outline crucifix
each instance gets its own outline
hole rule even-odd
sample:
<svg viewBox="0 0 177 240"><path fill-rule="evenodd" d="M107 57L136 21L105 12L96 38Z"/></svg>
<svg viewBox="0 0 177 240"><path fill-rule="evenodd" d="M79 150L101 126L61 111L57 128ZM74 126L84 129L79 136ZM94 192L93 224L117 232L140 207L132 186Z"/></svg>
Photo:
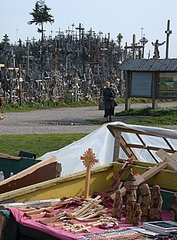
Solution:
<svg viewBox="0 0 177 240"><path fill-rule="evenodd" d="M169 37L171 33L172 35L172 30L170 30L170 20L168 20L167 25L167 30L165 32L167 36L166 39L166 59L168 59L169 44Z"/></svg>
<svg viewBox="0 0 177 240"><path fill-rule="evenodd" d="M89 189L90 179L91 169L95 163L98 163L99 161L96 157L91 148L88 148L88 150L84 152L83 156L80 157L81 160L84 160L82 161L84 165L87 169L86 170L86 175L85 190L85 196L84 194L85 199L88 199L89 193Z"/></svg>

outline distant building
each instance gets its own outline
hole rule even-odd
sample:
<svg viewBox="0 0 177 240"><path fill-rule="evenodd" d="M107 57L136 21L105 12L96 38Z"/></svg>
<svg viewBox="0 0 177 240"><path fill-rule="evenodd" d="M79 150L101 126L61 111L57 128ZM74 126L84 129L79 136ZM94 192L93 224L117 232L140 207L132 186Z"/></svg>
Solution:
<svg viewBox="0 0 177 240"><path fill-rule="evenodd" d="M121 64L120 69L125 71L126 79L126 87L125 98L126 96L125 110L129 110L131 103L131 98L152 98L152 108L157 109L158 99L177 99L177 59L127 59Z"/></svg>

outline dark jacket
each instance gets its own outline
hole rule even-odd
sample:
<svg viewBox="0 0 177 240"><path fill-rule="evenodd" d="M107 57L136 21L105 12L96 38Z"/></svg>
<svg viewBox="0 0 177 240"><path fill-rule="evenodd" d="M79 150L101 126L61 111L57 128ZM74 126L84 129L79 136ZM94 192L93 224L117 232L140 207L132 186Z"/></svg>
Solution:
<svg viewBox="0 0 177 240"><path fill-rule="evenodd" d="M104 88L103 90L103 94L105 109L108 109L113 108L118 105L116 101L114 100L110 100L110 98L114 98L116 97L116 93L114 89L110 87L108 88Z"/></svg>

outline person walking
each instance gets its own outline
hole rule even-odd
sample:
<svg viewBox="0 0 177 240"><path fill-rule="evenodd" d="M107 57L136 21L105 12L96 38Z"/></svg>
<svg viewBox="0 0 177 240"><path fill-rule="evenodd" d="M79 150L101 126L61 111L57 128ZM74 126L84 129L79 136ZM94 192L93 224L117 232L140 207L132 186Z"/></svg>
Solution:
<svg viewBox="0 0 177 240"><path fill-rule="evenodd" d="M105 117L107 118L107 122L111 122L111 116L114 116L114 110L115 106L117 106L118 105L116 101L114 100L116 96L116 93L114 89L110 87L110 83L111 82L107 81L105 82L105 86L103 90L103 96L105 108L104 118Z"/></svg>

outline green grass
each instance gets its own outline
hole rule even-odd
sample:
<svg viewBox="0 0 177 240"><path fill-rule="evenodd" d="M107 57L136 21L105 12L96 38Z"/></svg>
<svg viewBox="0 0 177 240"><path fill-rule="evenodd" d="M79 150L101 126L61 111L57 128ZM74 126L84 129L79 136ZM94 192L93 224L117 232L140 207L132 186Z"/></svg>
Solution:
<svg viewBox="0 0 177 240"><path fill-rule="evenodd" d="M37 158L43 155L48 152L57 150L86 136L88 134L79 133L75 133L73 134L36 134L16 135L1 135L0 138L0 143L1 141L0 148L0 153L7 154L14 156L18 156L20 150L28 152L35 153L37 157Z"/></svg>
<svg viewBox="0 0 177 240"><path fill-rule="evenodd" d="M3 112L25 112L33 110L47 109L51 108L70 107L79 107L94 106L98 106L99 104L99 99L95 100L84 101L72 102L67 102L59 100L55 101L48 100L40 102L34 102L22 103L22 106L20 106L20 103L13 103L5 104L3 107ZM147 103L151 102L151 99L137 98L132 98L131 101L133 103ZM119 104L124 103L125 103L125 98L121 98L120 97L116 98L116 100Z"/></svg>
<svg viewBox="0 0 177 240"><path fill-rule="evenodd" d="M128 121L125 123L132 124L148 126L157 126L161 127L171 125L177 125L177 121L176 116L174 119L174 116L170 115L169 116L157 117L149 117L137 120Z"/></svg>
<svg viewBox="0 0 177 240"><path fill-rule="evenodd" d="M146 116L145 118L131 121L127 121L126 123L141 125L157 126L172 125L177 125L177 107L170 107L166 108L160 107L155 110L149 107L145 108L131 109L128 111L124 111L117 113L116 112L116 116Z"/></svg>
<svg viewBox="0 0 177 240"><path fill-rule="evenodd" d="M98 100L88 101L83 101L66 103L66 102L60 100L56 101L47 100L49 101L44 101L40 103L38 102L34 102L24 103L21 105L18 103L10 103L3 106L3 112L25 112L33 110L48 109L52 108L69 107L79 107L94 106L98 106Z"/></svg>

